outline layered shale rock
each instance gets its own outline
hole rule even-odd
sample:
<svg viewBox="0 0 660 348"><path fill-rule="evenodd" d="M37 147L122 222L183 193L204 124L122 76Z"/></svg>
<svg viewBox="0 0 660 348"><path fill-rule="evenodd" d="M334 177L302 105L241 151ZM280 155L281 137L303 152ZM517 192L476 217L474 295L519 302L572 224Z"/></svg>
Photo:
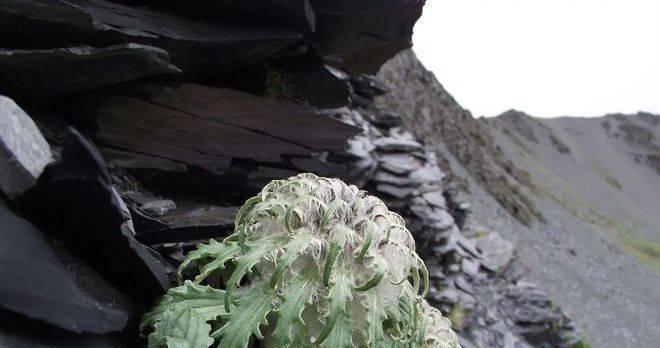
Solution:
<svg viewBox="0 0 660 348"><path fill-rule="evenodd" d="M2 285L0 345L20 347L131 347L143 345L136 333L136 318L173 283L172 270L195 243L213 238L221 239L232 230L236 207L270 181L308 171L327 176L343 176L347 163L328 160L332 153L340 152L360 129L317 112L317 108L341 107L347 105L352 89L346 78L352 72L373 72L401 49L411 45L412 26L420 15L423 1L328 2L304 0L198 1L194 4L179 1L75 0L8 0L0 8L0 94L0 138L1 238L6 251L0 277L13 280ZM383 144L383 148L393 153L402 144Z"/></svg>
<svg viewBox="0 0 660 348"><path fill-rule="evenodd" d="M522 266L515 256L514 246L495 232L475 234L464 192L431 142L436 126L422 132L406 128L412 112L444 120L443 110L428 110L413 97L414 106L405 103L414 86L391 90L396 75L390 62L382 80L373 76L384 62L411 44L412 27L421 14L423 1L212 0L195 2L142 0L8 1L0 9L0 91L17 101L36 120L36 124L10 99L0 99L2 132L2 212L0 238L14 247L0 275L18 281L0 286L0 322L13 323L10 330L0 330L0 344L16 346L125 347L141 346L134 320L173 282L172 271L195 244L230 234L238 206L270 181L305 172L340 177L384 199L391 208L404 216L431 271L432 287L430 301L451 317L465 347L564 347L573 342L571 323L540 289L521 280ZM464 161L486 171L493 169L464 147L457 126L438 132ZM530 207L520 212L521 219L531 219L535 212ZM507 207L527 207L514 195ZM36 291L47 285L52 293ZM498 191L505 200L509 191Z"/></svg>

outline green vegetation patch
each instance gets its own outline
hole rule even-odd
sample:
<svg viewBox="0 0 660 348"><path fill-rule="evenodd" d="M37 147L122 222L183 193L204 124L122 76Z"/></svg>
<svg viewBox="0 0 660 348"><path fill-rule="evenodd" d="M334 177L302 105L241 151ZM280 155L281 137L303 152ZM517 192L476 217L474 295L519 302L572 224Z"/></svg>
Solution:
<svg viewBox="0 0 660 348"><path fill-rule="evenodd" d="M592 347L590 343L584 338L581 338L580 340L570 346L569 348L590 348Z"/></svg>
<svg viewBox="0 0 660 348"><path fill-rule="evenodd" d="M656 242L652 242L635 236L630 232L626 232L621 235L624 248L631 254L643 262L653 267L656 271L660 272L660 243Z"/></svg>

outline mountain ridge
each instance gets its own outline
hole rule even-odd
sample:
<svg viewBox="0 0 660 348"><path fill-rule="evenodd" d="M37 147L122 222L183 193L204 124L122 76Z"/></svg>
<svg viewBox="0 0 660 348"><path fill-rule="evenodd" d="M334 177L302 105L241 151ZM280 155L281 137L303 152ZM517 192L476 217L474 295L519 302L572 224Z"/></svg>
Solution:
<svg viewBox="0 0 660 348"><path fill-rule="evenodd" d="M660 278L657 268L660 235L657 212L660 189L660 171L656 172L660 134L656 116L646 113L634 118L613 114L598 118L534 118L519 110L494 118L475 118L454 99L409 50L394 58L384 66L379 75L393 92L380 103L402 113L406 127L435 151L447 172L466 189L471 208L471 225L465 229L497 231L516 245L519 255L529 272L526 278L540 285L569 314L595 347L651 347L659 340L660 317L652 310L660 305Z"/></svg>

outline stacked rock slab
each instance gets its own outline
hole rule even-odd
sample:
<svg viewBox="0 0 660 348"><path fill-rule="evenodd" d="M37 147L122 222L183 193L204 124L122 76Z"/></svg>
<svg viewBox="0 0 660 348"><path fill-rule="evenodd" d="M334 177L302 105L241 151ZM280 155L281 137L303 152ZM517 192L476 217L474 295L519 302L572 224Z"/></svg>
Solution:
<svg viewBox="0 0 660 348"><path fill-rule="evenodd" d="M444 181L445 175L438 165L434 154L402 127L401 117L376 107L373 98L380 95L387 99L387 91L377 79L363 75L350 77L353 92L351 106L339 109L325 110L326 114L361 128L363 132L352 139L344 152L336 157L351 160L350 180L385 200L387 204L403 216L415 237L419 251L429 266L432 285L429 300L452 320L461 337L463 347L568 347L578 339L571 321L559 309L554 307L549 297L535 285L521 281L525 268L514 257L514 246L498 234L481 227L472 226L469 220L469 204L453 183Z"/></svg>
<svg viewBox="0 0 660 348"><path fill-rule="evenodd" d="M319 114L313 106L342 106L348 102L349 84L337 77L341 68L373 73L396 52L411 45L412 26L420 15L424 0L360 1L270 0L203 0L191 2L161 0L5 0L0 7L0 95L0 127L0 239L10 251L3 254L0 277L13 280L0 284L0 347L142 347L136 328L137 319L172 283L171 272L187 251L200 241L223 237L232 230L236 207L270 180L292 176L302 171L334 176L341 174L344 164L327 162L323 154L341 150L357 128ZM296 84L295 90L286 87L290 81Z"/></svg>

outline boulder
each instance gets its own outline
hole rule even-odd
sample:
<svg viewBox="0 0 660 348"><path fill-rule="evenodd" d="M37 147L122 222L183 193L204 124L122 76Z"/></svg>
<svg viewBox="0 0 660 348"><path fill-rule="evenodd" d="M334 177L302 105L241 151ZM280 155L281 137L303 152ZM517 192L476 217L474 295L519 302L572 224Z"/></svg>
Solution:
<svg viewBox="0 0 660 348"><path fill-rule="evenodd" d="M500 270L510 262L513 256L514 250L513 244L503 238L497 232L492 232L484 236L475 239L476 243L476 247L480 250L484 261L482 265L492 271L496 271Z"/></svg>
<svg viewBox="0 0 660 348"><path fill-rule="evenodd" d="M34 185L46 166L53 161L50 147L34 122L12 99L0 95L0 188L8 198L15 198Z"/></svg>

